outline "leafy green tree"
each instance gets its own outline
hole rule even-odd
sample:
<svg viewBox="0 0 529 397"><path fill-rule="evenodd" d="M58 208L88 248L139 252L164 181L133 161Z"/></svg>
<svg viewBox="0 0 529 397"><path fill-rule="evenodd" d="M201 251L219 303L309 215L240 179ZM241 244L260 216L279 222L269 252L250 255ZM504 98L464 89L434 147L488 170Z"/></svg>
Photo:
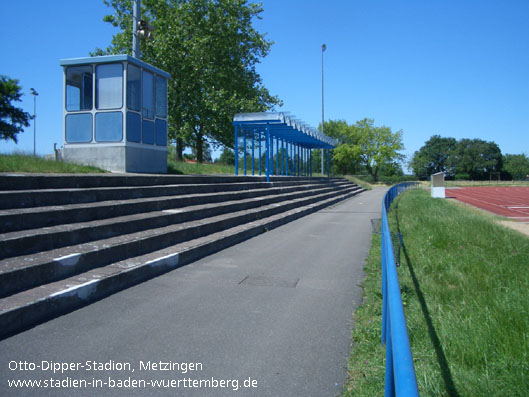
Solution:
<svg viewBox="0 0 529 397"><path fill-rule="evenodd" d="M517 180L525 179L529 174L529 157L524 154L514 155L510 154L506 154L503 159L503 171L507 172L512 179Z"/></svg>
<svg viewBox="0 0 529 397"><path fill-rule="evenodd" d="M279 99L268 92L256 70L256 65L269 53L272 43L254 29L252 21L259 18L263 10L261 5L247 2L247 0L142 0L142 18L147 20L155 29L153 40L141 40L142 60L170 73L172 77L168 86L169 108L169 137L177 141L177 151L180 158L185 145L191 145L196 149L198 162L203 160L203 144L208 138L229 147L234 147L232 119L235 113L266 111L281 103ZM111 46L105 50L97 49L92 55L132 53L132 0L104 0L105 4L114 9L114 14L105 16L104 20L121 29L113 38Z"/></svg>
<svg viewBox="0 0 529 397"><path fill-rule="evenodd" d="M392 132L390 127L383 126L379 127L374 126L374 120L366 118L359 121L354 125L348 126L345 121L333 122L329 122L329 128L325 127L325 132L338 139L342 143L333 150L333 160L343 172L350 170L356 170L360 167L364 167L374 180L377 182L380 170L392 163L401 161L405 158L399 151L404 149L402 142L402 129L396 132Z"/></svg>
<svg viewBox="0 0 529 397"><path fill-rule="evenodd" d="M24 127L29 127L29 120L33 117L27 112L25 112L21 109L14 106L11 102L20 102L22 94L21 91L21 87L18 80L9 78L6 76L0 76L0 138L6 140L12 140L17 144L17 135L22 132Z"/></svg>
<svg viewBox="0 0 529 397"><path fill-rule="evenodd" d="M375 128L373 119L366 118L356 123L355 128L358 135L358 143L355 145L357 154L360 156L360 161L374 180L377 181L380 169L385 164L397 161L403 161L404 155L398 152L404 149L402 139L403 131L400 130L393 133L390 127L383 126Z"/></svg>
<svg viewBox="0 0 529 397"><path fill-rule="evenodd" d="M360 158L357 153L352 151L353 146L358 143L358 136L354 127L355 126L350 125L344 120L330 120L325 122L324 127L325 134L338 140L338 145L330 154L331 157L330 162L334 172L344 174L354 174L360 167ZM314 157L314 164L316 164L318 169L321 162L321 151L318 151Z"/></svg>
<svg viewBox="0 0 529 397"><path fill-rule="evenodd" d="M448 178L449 177L453 176L455 172L454 156L457 145L456 139L452 138L445 138L438 135L434 135L419 149L421 150L415 152L411 161L410 165L415 175L421 179L426 179L429 175L440 172L445 172Z"/></svg>
<svg viewBox="0 0 529 397"><path fill-rule="evenodd" d="M481 180L488 179L491 172L500 172L502 168L502 155L499 146L493 142L489 142L479 139L461 139L458 143L454 153L455 173L462 175L468 175L473 180Z"/></svg>
<svg viewBox="0 0 529 397"><path fill-rule="evenodd" d="M228 165L234 165L235 163L235 156L234 151L228 148L224 148L220 156L217 160L218 163Z"/></svg>

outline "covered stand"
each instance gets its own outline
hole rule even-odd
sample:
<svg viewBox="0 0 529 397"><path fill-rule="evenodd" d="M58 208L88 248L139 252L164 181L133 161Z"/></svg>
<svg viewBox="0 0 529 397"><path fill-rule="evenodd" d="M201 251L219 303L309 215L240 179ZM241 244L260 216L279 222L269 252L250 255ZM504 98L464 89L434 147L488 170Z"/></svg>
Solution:
<svg viewBox="0 0 529 397"><path fill-rule="evenodd" d="M109 56L69 59L60 60L64 70L63 98L64 142L63 156L65 160L85 164L94 165L107 170L120 172L167 173L167 89L169 74L128 55Z"/></svg>
<svg viewBox="0 0 529 397"><path fill-rule="evenodd" d="M238 155L240 147L240 142L242 138L243 164L244 175L246 176L249 157L251 162L252 175L255 175L257 169L260 176L264 167L268 182L270 175L297 176L312 176L312 149L327 149L327 170L329 174L329 159L328 150L336 147L337 141L308 126L283 112L262 112L260 113L251 113L237 114L234 118L233 124L235 129L235 174L238 175ZM256 151L258 156L256 160Z"/></svg>

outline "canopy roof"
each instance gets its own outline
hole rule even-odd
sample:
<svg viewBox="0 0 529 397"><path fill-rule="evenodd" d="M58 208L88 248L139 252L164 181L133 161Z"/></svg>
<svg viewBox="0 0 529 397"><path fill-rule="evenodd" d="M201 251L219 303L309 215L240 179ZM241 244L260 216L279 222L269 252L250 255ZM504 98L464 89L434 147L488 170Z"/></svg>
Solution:
<svg viewBox="0 0 529 397"><path fill-rule="evenodd" d="M262 112L258 113L246 113L236 114L232 123L238 127L245 133L266 133L268 125L270 129L270 135L274 138L284 139L285 141L297 144L301 146L313 149L333 149L337 144L337 140L328 136L309 126L285 112Z"/></svg>

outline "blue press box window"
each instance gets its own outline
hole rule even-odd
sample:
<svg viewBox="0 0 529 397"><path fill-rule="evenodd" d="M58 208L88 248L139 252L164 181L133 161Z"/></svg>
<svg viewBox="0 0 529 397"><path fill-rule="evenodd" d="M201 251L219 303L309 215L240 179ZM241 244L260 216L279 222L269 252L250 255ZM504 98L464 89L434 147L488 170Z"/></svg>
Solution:
<svg viewBox="0 0 529 397"><path fill-rule="evenodd" d="M144 120L143 119L142 126L142 143L147 144L154 144L154 123L150 121Z"/></svg>
<svg viewBox="0 0 529 397"><path fill-rule="evenodd" d="M141 75L140 70L138 67L128 64L127 69L127 107L132 110L140 111L140 103Z"/></svg>
<svg viewBox="0 0 529 397"><path fill-rule="evenodd" d="M92 115L89 113L83 113L79 114L70 114L66 115L65 127L66 141L69 143L86 143L92 141Z"/></svg>
<svg viewBox="0 0 529 397"><path fill-rule="evenodd" d="M66 68L66 111L77 111L92 110L92 84L93 80L92 71L92 66L86 65L88 66L74 66Z"/></svg>
<svg viewBox="0 0 529 397"><path fill-rule="evenodd" d="M167 123L166 121L161 119L157 119L155 123L156 140L156 144L159 146L167 146Z"/></svg>
<svg viewBox="0 0 529 397"><path fill-rule="evenodd" d="M131 142L135 142L140 143L141 139L141 117L139 114L131 112L127 112L127 140Z"/></svg>
<svg viewBox="0 0 529 397"><path fill-rule="evenodd" d="M123 66L120 62L115 64L105 64L96 66L96 105L97 109L117 109L122 107L123 99Z"/></svg>
<svg viewBox="0 0 529 397"><path fill-rule="evenodd" d="M144 118L154 119L155 112L154 81L154 77L152 73L143 70L142 75L143 86L142 95L142 113Z"/></svg>
<svg viewBox="0 0 529 397"><path fill-rule="evenodd" d="M118 142L122 141L123 135L123 127L122 112L105 112L103 113L97 113L95 117L95 138L97 142Z"/></svg>
<svg viewBox="0 0 529 397"><path fill-rule="evenodd" d="M167 117L167 80L157 75L156 80L156 116L164 118Z"/></svg>

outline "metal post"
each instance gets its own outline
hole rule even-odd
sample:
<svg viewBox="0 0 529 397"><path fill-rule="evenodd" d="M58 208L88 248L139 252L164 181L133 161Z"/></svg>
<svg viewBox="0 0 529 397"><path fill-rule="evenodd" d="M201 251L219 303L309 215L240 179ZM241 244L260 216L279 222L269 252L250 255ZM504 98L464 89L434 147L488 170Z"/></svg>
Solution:
<svg viewBox="0 0 529 397"><path fill-rule="evenodd" d="M302 147L302 176L306 176L305 161L305 149L306 148Z"/></svg>
<svg viewBox="0 0 529 397"><path fill-rule="evenodd" d="M322 133L324 133L324 57L323 55L326 49L326 45L322 43L322 125ZM324 149L322 149L321 158L321 173L324 174L324 162L323 158L324 154Z"/></svg>
<svg viewBox="0 0 529 397"><path fill-rule="evenodd" d="M321 171L322 175L325 175L324 164L325 149L322 148L321 151Z"/></svg>
<svg viewBox="0 0 529 397"><path fill-rule="evenodd" d="M285 175L290 176L288 162L289 161L288 154L288 146L291 144L287 142L286 148L287 152L287 174Z"/></svg>
<svg viewBox="0 0 529 397"><path fill-rule="evenodd" d="M254 156L254 142L255 132L252 132L252 176L254 176L254 163L255 165Z"/></svg>
<svg viewBox="0 0 529 397"><path fill-rule="evenodd" d="M269 154L270 150L270 127L269 123L267 123L266 136L266 174L267 182L270 182L269 171L270 171L269 164L270 158Z"/></svg>
<svg viewBox="0 0 529 397"><path fill-rule="evenodd" d="M284 176L285 172L285 160L284 145L284 141L285 140L281 139L281 175Z"/></svg>
<svg viewBox="0 0 529 397"><path fill-rule="evenodd" d="M33 117L34 135L34 150L33 155L36 156L36 98L39 94L36 92L34 88L30 88L30 92L34 97L34 113Z"/></svg>
<svg viewBox="0 0 529 397"><path fill-rule="evenodd" d="M279 175L279 138L276 138L276 174Z"/></svg>
<svg viewBox="0 0 529 397"><path fill-rule="evenodd" d="M238 175L238 126L239 125L235 124L235 143L234 147L235 155L235 175Z"/></svg>
<svg viewBox="0 0 529 397"><path fill-rule="evenodd" d="M328 148L327 153L327 168L328 178L330 178L330 151Z"/></svg>
<svg viewBox="0 0 529 397"><path fill-rule="evenodd" d="M262 156L261 143L261 131L259 131L259 176L261 176L261 171L262 165L261 167L262 159L261 161Z"/></svg>
<svg viewBox="0 0 529 397"><path fill-rule="evenodd" d="M141 0L134 0L133 7L133 14L132 37L132 57L139 59L141 57L140 42L137 36L138 23L141 18Z"/></svg>
<svg viewBox="0 0 529 397"><path fill-rule="evenodd" d="M247 163L246 154L247 145L246 138L246 133L244 133L243 138L243 145L244 149L243 158L244 176L246 176L247 172L247 168L246 161Z"/></svg>
<svg viewBox="0 0 529 397"><path fill-rule="evenodd" d="M310 177L312 177L312 149L309 149L309 167Z"/></svg>

